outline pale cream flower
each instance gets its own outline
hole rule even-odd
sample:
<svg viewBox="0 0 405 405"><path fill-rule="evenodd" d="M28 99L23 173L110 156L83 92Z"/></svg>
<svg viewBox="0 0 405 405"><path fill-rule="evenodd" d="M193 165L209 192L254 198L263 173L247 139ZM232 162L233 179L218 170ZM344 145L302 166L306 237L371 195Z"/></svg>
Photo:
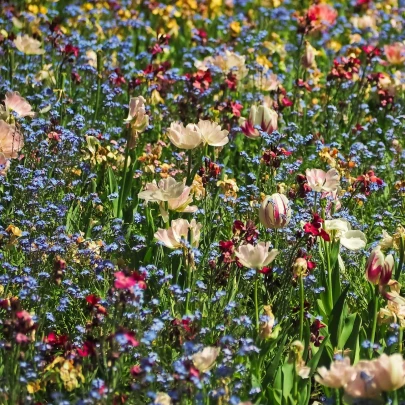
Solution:
<svg viewBox="0 0 405 405"><path fill-rule="evenodd" d="M146 200L148 202L164 202L175 199L180 197L184 191L185 185L184 181L178 183L173 177L169 177L160 180L157 184L155 180L151 183L147 183L145 187L145 191L143 191L138 194L138 198Z"/></svg>
<svg viewBox="0 0 405 405"><path fill-rule="evenodd" d="M373 399L379 396L381 392L375 381L376 366L375 362L371 361L360 361L353 367L354 373L350 372L350 379L346 381L345 390L345 394L351 398Z"/></svg>
<svg viewBox="0 0 405 405"><path fill-rule="evenodd" d="M199 243L200 236L200 232L202 227L202 223L197 223L194 219L190 222L184 219L179 219L171 221L171 227L167 229L158 228L158 231L154 235L154 237L168 248L173 249L181 248L185 246L185 241L189 241L193 247L197 247Z"/></svg>
<svg viewBox="0 0 405 405"><path fill-rule="evenodd" d="M19 132L14 125L11 125L0 119L0 153L2 153L6 159L14 158L18 158L18 153L23 146L23 137Z"/></svg>
<svg viewBox="0 0 405 405"><path fill-rule="evenodd" d="M367 240L363 232L356 230L351 230L351 225L347 220L343 219L336 219L332 220L325 220L325 231L335 240L340 240L341 245L347 248L347 249L355 251L363 248L366 246Z"/></svg>
<svg viewBox="0 0 405 405"><path fill-rule="evenodd" d="M158 392L155 398L154 403L156 405L172 405L172 401L170 396L166 393L160 392Z"/></svg>
<svg viewBox="0 0 405 405"><path fill-rule="evenodd" d="M306 175L309 187L314 191L319 192L324 191L329 192L336 191L340 184L340 178L339 174L337 170L333 168L326 172L320 169L306 169Z"/></svg>
<svg viewBox="0 0 405 405"><path fill-rule="evenodd" d="M41 55L45 53L45 50L40 48L41 46L41 42L27 35L18 35L14 41L13 42L17 49L25 54L30 55Z"/></svg>
<svg viewBox="0 0 405 405"><path fill-rule="evenodd" d="M196 353L192 356L192 360L194 365L200 372L204 373L208 371L213 367L218 356L220 352L220 348L212 347L205 347L202 351Z"/></svg>
<svg viewBox="0 0 405 405"><path fill-rule="evenodd" d="M279 253L277 249L273 249L269 252L270 242L261 242L254 246L250 244L241 245L234 254L238 257L239 261L243 266L260 270L264 267L271 263L276 257Z"/></svg>
<svg viewBox="0 0 405 405"><path fill-rule="evenodd" d="M222 130L220 125L212 121L208 120L200 120L197 125L198 130L201 136L203 143L212 146L218 147L223 146L229 142L228 133L230 133L226 130Z"/></svg>
<svg viewBox="0 0 405 405"><path fill-rule="evenodd" d="M201 133L195 124L188 124L185 128L182 122L175 122L170 125L168 136L171 142L180 149L190 150L195 148L199 146L202 142L202 138Z"/></svg>
<svg viewBox="0 0 405 405"><path fill-rule="evenodd" d="M219 68L226 74L231 72L235 75L238 80L240 80L247 76L248 72L245 63L246 57L237 54L226 49L225 52L221 54L214 57L209 56L202 61L196 61L194 64L197 69L205 71L209 69L211 65Z"/></svg>
<svg viewBox="0 0 405 405"><path fill-rule="evenodd" d="M7 92L4 103L5 103L6 110L8 114L13 111L19 115L17 116L24 117L34 117L36 112L33 112L30 104L21 96L19 92Z"/></svg>
<svg viewBox="0 0 405 405"><path fill-rule="evenodd" d="M374 360L376 366L375 373L374 377L377 385L380 390L386 392L397 390L405 385L405 364L402 355L398 353L389 356L383 353L377 360Z"/></svg>
<svg viewBox="0 0 405 405"><path fill-rule="evenodd" d="M332 362L329 370L325 367L321 367L317 369L317 375L315 375L315 379L318 383L327 387L336 389L344 387L350 379L354 376L355 372L353 368L350 364L350 359L346 357L342 360L337 360Z"/></svg>
<svg viewBox="0 0 405 405"><path fill-rule="evenodd" d="M141 95L137 97L131 97L129 105L129 114L127 119L123 121L130 124L132 129L138 132L143 132L149 124L149 117L146 113L145 105L146 101Z"/></svg>

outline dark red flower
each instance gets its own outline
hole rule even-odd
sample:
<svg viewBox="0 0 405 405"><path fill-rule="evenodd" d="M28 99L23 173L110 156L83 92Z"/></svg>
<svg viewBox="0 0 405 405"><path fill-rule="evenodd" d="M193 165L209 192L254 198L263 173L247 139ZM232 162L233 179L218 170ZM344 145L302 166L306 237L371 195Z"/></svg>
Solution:
<svg viewBox="0 0 405 405"><path fill-rule="evenodd" d="M67 55L72 55L77 58L79 53L79 48L74 46L70 44L67 44L62 50L63 53Z"/></svg>
<svg viewBox="0 0 405 405"><path fill-rule="evenodd" d="M93 342L89 341L85 341L82 347L83 348L77 348L77 353L82 357L86 357L95 355L95 345Z"/></svg>

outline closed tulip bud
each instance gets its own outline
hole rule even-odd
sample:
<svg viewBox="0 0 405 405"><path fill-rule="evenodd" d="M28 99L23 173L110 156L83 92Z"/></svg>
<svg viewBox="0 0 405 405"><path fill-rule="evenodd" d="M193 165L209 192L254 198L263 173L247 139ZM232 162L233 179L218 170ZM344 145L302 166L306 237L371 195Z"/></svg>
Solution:
<svg viewBox="0 0 405 405"><path fill-rule="evenodd" d="M314 47L307 41L305 41L305 47L304 54L301 59L301 64L302 62L303 67L307 69L316 67L315 57L318 53Z"/></svg>
<svg viewBox="0 0 405 405"><path fill-rule="evenodd" d="M259 212L259 219L263 226L274 229L277 228L282 228L286 226L290 222L291 216L291 210L289 206L289 200L282 194L277 193L266 197L262 203Z"/></svg>
<svg viewBox="0 0 405 405"><path fill-rule="evenodd" d="M366 277L372 284L377 285L386 285L390 281L392 273L394 266L394 260L392 254L385 257L381 250L381 246L377 246L371 253L366 265Z"/></svg>
<svg viewBox="0 0 405 405"><path fill-rule="evenodd" d="M255 127L257 126L261 128L261 130L269 134L278 129L278 115L276 111L263 105L258 106L260 107L252 106L250 112L249 119L241 118L239 123L241 127L242 131L247 137L252 138L256 138L260 137L260 133Z"/></svg>

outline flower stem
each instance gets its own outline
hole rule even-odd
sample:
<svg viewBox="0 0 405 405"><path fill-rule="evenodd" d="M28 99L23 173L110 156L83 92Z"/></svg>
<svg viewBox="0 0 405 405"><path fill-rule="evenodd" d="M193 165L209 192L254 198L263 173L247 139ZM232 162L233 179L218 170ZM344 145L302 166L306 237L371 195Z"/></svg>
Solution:
<svg viewBox="0 0 405 405"><path fill-rule="evenodd" d="M303 278L301 274L299 277L299 281L300 301L300 323L299 336L299 340L301 341L303 340L303 336L304 316L304 287Z"/></svg>
<svg viewBox="0 0 405 405"><path fill-rule="evenodd" d="M13 85L14 67L14 51L11 49L9 49L9 77L10 87L11 89Z"/></svg>
<svg viewBox="0 0 405 405"><path fill-rule="evenodd" d="M117 210L116 216L120 218L122 215L123 196L126 182L128 166L129 152L130 149L129 146L131 135L131 129L129 126L128 130L126 146L125 151L124 165L123 168L121 182L119 192L119 196Z"/></svg>
<svg viewBox="0 0 405 405"><path fill-rule="evenodd" d="M402 354L403 348L403 329L400 325L399 329L398 344L398 350L400 354Z"/></svg>
<svg viewBox="0 0 405 405"><path fill-rule="evenodd" d="M188 157L187 172L186 185L191 185L192 183L191 175L192 163L192 150L189 150L188 153Z"/></svg>
<svg viewBox="0 0 405 405"><path fill-rule="evenodd" d="M102 69L103 65L101 51L97 51L97 82L96 103L93 118L93 126L98 116L99 107L101 96L101 89Z"/></svg>
<svg viewBox="0 0 405 405"><path fill-rule="evenodd" d="M258 287L259 277L257 274L255 278L254 290L254 294L255 312L256 326L256 330L259 331L259 314L258 295Z"/></svg>
<svg viewBox="0 0 405 405"><path fill-rule="evenodd" d="M190 261L190 252L189 252L185 255L188 255L185 257L187 264L187 289L188 291L186 297L186 314L190 313L189 312L189 307L191 292L192 279L192 275Z"/></svg>
<svg viewBox="0 0 405 405"><path fill-rule="evenodd" d="M375 340L377 321L377 319L379 307L379 302L378 300L379 296L378 285L376 285L375 288L374 301L373 316L373 320L371 336L370 341L370 348L369 353L371 359L372 357L373 351L373 347Z"/></svg>

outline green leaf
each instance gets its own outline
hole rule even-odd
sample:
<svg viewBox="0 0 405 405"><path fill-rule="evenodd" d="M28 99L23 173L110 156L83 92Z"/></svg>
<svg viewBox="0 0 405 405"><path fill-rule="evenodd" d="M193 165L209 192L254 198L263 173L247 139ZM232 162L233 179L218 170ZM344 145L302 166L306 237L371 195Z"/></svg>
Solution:
<svg viewBox="0 0 405 405"><path fill-rule="evenodd" d="M290 394L293 388L294 382L294 380L296 377L295 369L294 364L286 362L287 363L284 363L282 367L283 385L282 390L284 399L285 398L287 398Z"/></svg>
<svg viewBox="0 0 405 405"><path fill-rule="evenodd" d="M344 307L347 294L349 289L349 284L342 293L333 308L328 324L328 329L330 336L331 343L334 348L337 347L340 334L342 316L344 312Z"/></svg>
<svg viewBox="0 0 405 405"><path fill-rule="evenodd" d="M361 317L357 314L356 315L355 320L353 325L351 334L346 342L346 347L351 350L350 355L352 362L352 364L358 361L359 361L360 357L360 331L362 323L362 321Z"/></svg>
<svg viewBox="0 0 405 405"><path fill-rule="evenodd" d="M342 325L340 336L339 335L337 347L339 349L344 349L346 343L353 331L353 329L356 319L358 315L357 314L353 314L347 317L346 317Z"/></svg>
<svg viewBox="0 0 405 405"><path fill-rule="evenodd" d="M288 336L286 334L283 339L279 345L277 352L269 367L268 367L266 372L266 376L263 382L263 386L266 386L271 384L273 380L277 370L280 364L281 357L283 352L285 348L285 344Z"/></svg>

